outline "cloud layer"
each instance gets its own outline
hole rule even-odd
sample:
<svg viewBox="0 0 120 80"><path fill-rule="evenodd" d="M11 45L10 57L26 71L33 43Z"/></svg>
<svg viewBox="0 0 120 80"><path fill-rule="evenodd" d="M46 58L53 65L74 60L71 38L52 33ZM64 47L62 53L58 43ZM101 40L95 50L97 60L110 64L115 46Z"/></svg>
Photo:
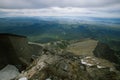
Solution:
<svg viewBox="0 0 120 80"><path fill-rule="evenodd" d="M119 15L120 13L120 0L1 0L0 3L0 17L9 16L85 16L102 17L120 17Z"/></svg>
<svg viewBox="0 0 120 80"><path fill-rule="evenodd" d="M119 3L120 3L120 0L1 0L0 3L0 8L5 8L10 9L8 8L15 9L22 9L20 8L24 9L28 8L26 9L31 8L29 9L34 8L39 8L54 7L88 7L86 8L91 7L99 7L108 6L115 5Z"/></svg>

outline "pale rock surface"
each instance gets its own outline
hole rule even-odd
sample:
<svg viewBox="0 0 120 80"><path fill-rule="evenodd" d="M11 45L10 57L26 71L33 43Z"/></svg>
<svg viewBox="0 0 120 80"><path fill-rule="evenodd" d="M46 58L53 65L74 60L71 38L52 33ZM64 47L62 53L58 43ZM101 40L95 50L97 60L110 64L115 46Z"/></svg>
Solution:
<svg viewBox="0 0 120 80"><path fill-rule="evenodd" d="M0 71L0 80L10 80L14 78L18 75L20 74L18 70L15 66L11 65L7 65L6 67L1 70Z"/></svg>

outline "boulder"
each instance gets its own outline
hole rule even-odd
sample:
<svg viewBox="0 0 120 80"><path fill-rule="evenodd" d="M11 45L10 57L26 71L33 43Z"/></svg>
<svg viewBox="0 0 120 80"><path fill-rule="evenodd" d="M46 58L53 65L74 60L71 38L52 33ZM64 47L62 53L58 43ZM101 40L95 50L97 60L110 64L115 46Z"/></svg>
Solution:
<svg viewBox="0 0 120 80"><path fill-rule="evenodd" d="M0 71L0 80L10 80L14 78L18 75L20 74L17 68L13 65L7 65L6 67L1 70Z"/></svg>

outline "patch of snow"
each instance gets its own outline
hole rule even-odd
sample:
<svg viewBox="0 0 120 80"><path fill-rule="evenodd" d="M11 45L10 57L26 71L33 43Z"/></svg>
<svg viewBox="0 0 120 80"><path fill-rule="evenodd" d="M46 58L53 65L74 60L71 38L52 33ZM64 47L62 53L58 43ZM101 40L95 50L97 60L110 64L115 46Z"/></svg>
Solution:
<svg viewBox="0 0 120 80"><path fill-rule="evenodd" d="M10 80L14 78L18 75L20 74L18 70L15 66L11 65L7 65L6 67L1 70L0 71L0 80Z"/></svg>
<svg viewBox="0 0 120 80"><path fill-rule="evenodd" d="M85 62L82 58L81 61L82 64L87 64L87 62Z"/></svg>
<svg viewBox="0 0 120 80"><path fill-rule="evenodd" d="M87 63L86 65L89 66L93 66L94 64Z"/></svg>
<svg viewBox="0 0 120 80"><path fill-rule="evenodd" d="M18 80L29 80L25 77L23 77Z"/></svg>
<svg viewBox="0 0 120 80"><path fill-rule="evenodd" d="M88 57L84 57L87 59L92 58L90 56L86 56Z"/></svg>
<svg viewBox="0 0 120 80"><path fill-rule="evenodd" d="M49 78L45 79L48 80L52 80Z"/></svg>
<svg viewBox="0 0 120 80"><path fill-rule="evenodd" d="M81 63L88 66L92 66L95 65L87 62L83 59L81 59Z"/></svg>
<svg viewBox="0 0 120 80"><path fill-rule="evenodd" d="M103 68L107 68L105 66L97 65L97 68L100 68L98 69Z"/></svg>

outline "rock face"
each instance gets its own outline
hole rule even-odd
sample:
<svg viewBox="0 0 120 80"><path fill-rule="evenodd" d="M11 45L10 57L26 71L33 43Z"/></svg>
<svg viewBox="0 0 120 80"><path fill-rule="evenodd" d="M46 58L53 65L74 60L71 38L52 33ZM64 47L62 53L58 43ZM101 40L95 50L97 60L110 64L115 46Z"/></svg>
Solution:
<svg viewBox="0 0 120 80"><path fill-rule="evenodd" d="M111 48L107 45L103 43L101 43L99 42L93 52L95 56L101 58L106 59L110 61L115 63L120 64L119 58L117 57L114 50L110 49Z"/></svg>
<svg viewBox="0 0 120 80"><path fill-rule="evenodd" d="M19 64L28 65L30 60L30 57L32 53L31 54L31 50L28 44L27 38L23 36L16 35L10 34L0 34L0 68L1 68L8 64L19 65Z"/></svg>

